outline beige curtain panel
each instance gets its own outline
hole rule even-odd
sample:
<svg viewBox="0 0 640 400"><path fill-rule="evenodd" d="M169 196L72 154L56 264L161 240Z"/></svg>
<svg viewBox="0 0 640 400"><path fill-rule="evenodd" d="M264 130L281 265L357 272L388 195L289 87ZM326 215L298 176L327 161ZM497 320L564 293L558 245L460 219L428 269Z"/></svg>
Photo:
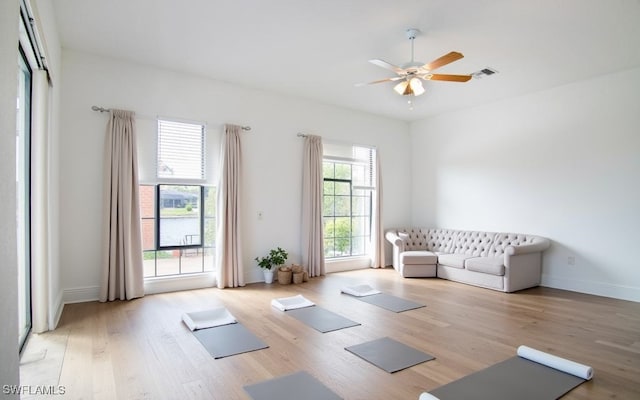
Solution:
<svg viewBox="0 0 640 400"><path fill-rule="evenodd" d="M113 109L110 113L105 142L104 201L103 230L104 228L102 278L99 301L127 300L144 296L144 290L141 230L139 199L137 161L134 112Z"/></svg>
<svg viewBox="0 0 640 400"><path fill-rule="evenodd" d="M223 137L220 174L217 192L217 214L216 261L216 281L219 288L244 286L243 266L241 250L240 218L241 180L241 141L240 134L242 127L234 125L225 125Z"/></svg>
<svg viewBox="0 0 640 400"><path fill-rule="evenodd" d="M323 221L322 217L323 205L323 148L321 136L307 135L304 142L303 169L302 217L302 239L301 246L303 263L305 263L310 277L325 275L323 231Z"/></svg>
<svg viewBox="0 0 640 400"><path fill-rule="evenodd" d="M36 333L41 333L50 329L49 318L51 311L49 304L49 273L50 263L48 243L49 215L48 203L50 198L48 172L49 162L48 125L50 88L46 70L33 70L32 75L31 130L31 270L32 329Z"/></svg>
<svg viewBox="0 0 640 400"><path fill-rule="evenodd" d="M374 175L376 177L374 199L373 199L372 222L372 234L371 241L373 245L372 247L371 268L385 268L385 247L384 229L382 225L382 178L380 156L377 149L375 155L376 161Z"/></svg>

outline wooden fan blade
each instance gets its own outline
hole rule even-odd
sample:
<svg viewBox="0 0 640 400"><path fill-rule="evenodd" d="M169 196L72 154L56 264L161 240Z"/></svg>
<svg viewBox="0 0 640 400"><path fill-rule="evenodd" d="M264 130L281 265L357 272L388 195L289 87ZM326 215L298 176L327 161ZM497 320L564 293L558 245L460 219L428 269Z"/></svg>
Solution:
<svg viewBox="0 0 640 400"><path fill-rule="evenodd" d="M426 64L421 68L431 71L458 60L464 57L461 53L453 51L429 63Z"/></svg>
<svg viewBox="0 0 640 400"><path fill-rule="evenodd" d="M389 63L383 60L379 59L372 59L368 61L377 66L391 70L399 74L404 73L404 69Z"/></svg>
<svg viewBox="0 0 640 400"><path fill-rule="evenodd" d="M399 76L397 77L387 78L370 82L366 83L358 83L353 86L359 87L368 85L375 84L392 81L396 81L404 78L403 76Z"/></svg>
<svg viewBox="0 0 640 400"><path fill-rule="evenodd" d="M472 77L471 75L463 75L441 74L429 74L424 76L424 79L431 80L445 81L460 82L465 82L469 81Z"/></svg>

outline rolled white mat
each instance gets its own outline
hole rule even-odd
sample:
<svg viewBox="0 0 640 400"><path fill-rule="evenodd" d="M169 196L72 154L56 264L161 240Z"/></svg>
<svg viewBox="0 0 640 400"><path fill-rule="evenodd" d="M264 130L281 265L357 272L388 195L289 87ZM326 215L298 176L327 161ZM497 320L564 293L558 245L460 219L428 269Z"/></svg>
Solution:
<svg viewBox="0 0 640 400"><path fill-rule="evenodd" d="M517 355L521 357L535 362L558 370L581 378L587 380L591 380L593 376L593 368L589 366L572 361L522 345L517 348ZM422 396L419 400L426 400L430 398L422 399Z"/></svg>
<svg viewBox="0 0 640 400"><path fill-rule="evenodd" d="M425 392L424 392L419 396L419 400L439 400L438 398L429 393Z"/></svg>

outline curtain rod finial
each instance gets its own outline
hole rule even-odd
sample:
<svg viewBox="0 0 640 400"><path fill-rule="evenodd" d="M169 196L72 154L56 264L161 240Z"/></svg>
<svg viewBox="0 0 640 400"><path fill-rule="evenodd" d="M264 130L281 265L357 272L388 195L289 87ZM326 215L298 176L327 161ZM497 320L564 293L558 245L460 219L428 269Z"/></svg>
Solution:
<svg viewBox="0 0 640 400"><path fill-rule="evenodd" d="M99 107L94 105L90 108L94 111L103 112L107 112L111 111L111 110L107 108Z"/></svg>

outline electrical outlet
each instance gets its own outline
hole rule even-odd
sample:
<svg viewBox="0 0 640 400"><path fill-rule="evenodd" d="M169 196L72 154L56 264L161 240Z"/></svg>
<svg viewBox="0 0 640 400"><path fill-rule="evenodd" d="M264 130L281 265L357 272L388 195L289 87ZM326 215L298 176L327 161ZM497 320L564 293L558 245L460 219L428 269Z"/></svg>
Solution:
<svg viewBox="0 0 640 400"><path fill-rule="evenodd" d="M260 220L264 219L263 218L263 213L262 211L258 211L257 215L257 219Z"/></svg>
<svg viewBox="0 0 640 400"><path fill-rule="evenodd" d="M575 264L575 256L568 256L568 257L567 261L568 265L574 266Z"/></svg>

